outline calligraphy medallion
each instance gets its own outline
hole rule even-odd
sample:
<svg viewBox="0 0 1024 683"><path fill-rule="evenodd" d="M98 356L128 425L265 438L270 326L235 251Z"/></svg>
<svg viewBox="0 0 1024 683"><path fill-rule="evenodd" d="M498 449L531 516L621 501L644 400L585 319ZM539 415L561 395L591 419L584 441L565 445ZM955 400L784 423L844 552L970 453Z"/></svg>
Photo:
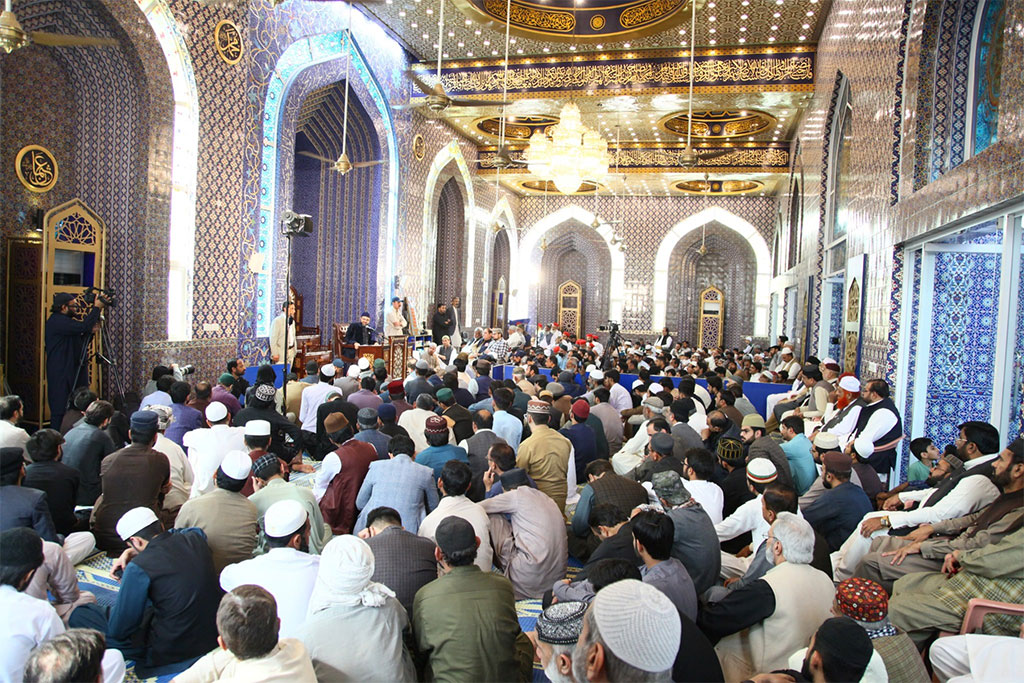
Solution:
<svg viewBox="0 0 1024 683"><path fill-rule="evenodd" d="M26 189L40 194L50 191L56 183L58 178L58 164L53 154L45 148L37 145L27 145L18 152L15 162L17 176Z"/></svg>
<svg viewBox="0 0 1024 683"><path fill-rule="evenodd" d="M235 65L240 61L244 51L244 47L241 34L237 27L233 22L226 20L222 20L216 25L214 33L215 43L216 49L220 57L229 65Z"/></svg>

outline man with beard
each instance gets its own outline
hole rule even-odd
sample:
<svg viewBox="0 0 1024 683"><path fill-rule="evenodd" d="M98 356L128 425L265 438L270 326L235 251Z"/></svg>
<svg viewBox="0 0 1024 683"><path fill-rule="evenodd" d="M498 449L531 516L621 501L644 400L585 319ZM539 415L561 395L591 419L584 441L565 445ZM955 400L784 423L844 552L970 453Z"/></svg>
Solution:
<svg viewBox="0 0 1024 683"><path fill-rule="evenodd" d="M578 641L588 604L581 601L566 601L556 603L544 610L537 618L534 642L536 654L548 679L553 683L573 683L572 674L572 652Z"/></svg>
<svg viewBox="0 0 1024 683"><path fill-rule="evenodd" d="M964 469L945 480L936 488L919 491L906 491L886 500L882 511L869 513L864 518L859 529L853 532L840 549L835 565L835 579L840 580L851 577L864 556L870 551L871 538L888 534L890 529L907 529L967 515L989 504L999 496L999 490L991 480L993 473L993 461L999 457L999 434L996 428L984 422L970 421L959 425L959 437L956 442L958 457L966 463ZM912 503L918 503L914 509L909 509ZM898 532L891 535L900 535L907 532Z"/></svg>
<svg viewBox="0 0 1024 683"><path fill-rule="evenodd" d="M850 534L855 530L861 518L873 510L873 505L865 492L849 480L852 470L849 457L836 451L831 451L822 456L823 471L821 476L826 492L803 511L804 517L828 542L830 552L836 551Z"/></svg>
<svg viewBox="0 0 1024 683"><path fill-rule="evenodd" d="M864 558L854 574L880 583L891 595L895 580L909 573L939 571L947 554L957 551L963 552L997 542L1013 530L1021 527L1024 515L1024 439L1018 438L1005 449L994 462L992 482L1000 489L1001 495L988 505L968 515L924 525L905 537L883 536L872 540L871 551Z"/></svg>
<svg viewBox="0 0 1024 683"><path fill-rule="evenodd" d="M739 426L734 423L730 420L720 411L715 410L708 414L706 418L706 426L701 432L704 448L712 452L716 452L719 441L723 439L739 439Z"/></svg>
<svg viewBox="0 0 1024 683"><path fill-rule="evenodd" d="M789 669L776 670L769 674L759 674L753 680L783 680L787 677L795 682L836 683L848 681L869 680L871 672L866 672L875 650L866 631L852 619L845 617L834 617L824 621L810 640L809 647L796 653L794 657L804 654L800 671Z"/></svg>

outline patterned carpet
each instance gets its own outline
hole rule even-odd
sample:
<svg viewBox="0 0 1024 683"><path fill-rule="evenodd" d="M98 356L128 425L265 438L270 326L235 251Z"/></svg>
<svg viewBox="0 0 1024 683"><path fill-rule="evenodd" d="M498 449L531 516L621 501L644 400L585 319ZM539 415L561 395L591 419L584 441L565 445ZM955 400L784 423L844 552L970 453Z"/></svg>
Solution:
<svg viewBox="0 0 1024 683"><path fill-rule="evenodd" d="M110 574L113 558L109 558L103 553L97 552L76 567L80 590L93 592L99 605L113 606L116 601L119 584ZM523 631L534 631L537 618L541 612L541 600L534 599L517 601L516 607L520 625ZM167 683L173 678L173 674L149 679L139 679L134 673L134 666L132 662L128 662L126 681L133 683L140 681ZM294 473L289 480L300 485L312 488L316 471L312 473ZM580 562L570 557L566 574L566 578L574 578L581 568ZM540 683L548 680L538 662L534 663L534 682ZM318 470L320 466L319 462L307 459L306 462Z"/></svg>

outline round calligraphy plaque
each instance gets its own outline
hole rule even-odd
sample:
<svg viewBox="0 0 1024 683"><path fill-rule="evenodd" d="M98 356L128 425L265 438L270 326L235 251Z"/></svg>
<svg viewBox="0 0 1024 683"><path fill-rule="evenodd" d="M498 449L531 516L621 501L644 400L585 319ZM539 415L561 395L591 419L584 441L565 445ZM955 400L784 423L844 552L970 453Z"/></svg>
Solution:
<svg viewBox="0 0 1024 683"><path fill-rule="evenodd" d="M241 60L244 50L244 46L241 34L237 27L233 22L226 20L222 20L216 25L214 33L215 43L216 50L221 58L229 65L235 65Z"/></svg>
<svg viewBox="0 0 1024 683"><path fill-rule="evenodd" d="M412 151L417 161L423 161L425 154L425 142L423 136L419 134L414 136L412 143Z"/></svg>
<svg viewBox="0 0 1024 683"><path fill-rule="evenodd" d="M26 189L38 193L44 193L50 191L57 182L59 169L54 155L44 147L37 145L27 145L18 152L15 162L16 173L20 181Z"/></svg>

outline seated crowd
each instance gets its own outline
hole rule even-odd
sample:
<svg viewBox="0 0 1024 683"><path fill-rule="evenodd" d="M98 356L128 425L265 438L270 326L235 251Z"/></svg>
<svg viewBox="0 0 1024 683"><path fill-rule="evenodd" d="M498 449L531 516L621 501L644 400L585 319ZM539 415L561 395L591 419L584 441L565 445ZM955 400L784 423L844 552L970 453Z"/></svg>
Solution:
<svg viewBox="0 0 1024 683"><path fill-rule="evenodd" d="M122 681L129 659L138 677L170 675L183 682L229 679L252 681L530 681L537 666L550 681L856 681L999 680L1013 677L1024 652L1020 615L989 615L980 634L957 636L973 597L1019 605L1024 597L1024 440L1004 444L995 426L977 420L942 426L959 437L945 449L924 436L905 444L913 460L904 476L899 472L904 426L885 379L858 379L831 359L799 361L785 338L763 351L748 337L744 349L694 349L664 332L654 344L635 342L605 350L596 334L577 340L548 324L532 339L522 327L476 331L462 349L426 349L402 377L390 377L383 362L310 364L303 379L290 372L282 389L271 365L261 365L251 386L238 358L214 381L187 382L176 367L156 366L142 394L118 397L117 406L81 388L59 429L22 430L23 405L16 395L0 399L0 681ZM106 606L78 585L75 566L99 550L112 557L117 600ZM786 383L760 410L743 391L745 382ZM516 606L518 600L538 600L542 609L533 631L522 632Z"/></svg>

